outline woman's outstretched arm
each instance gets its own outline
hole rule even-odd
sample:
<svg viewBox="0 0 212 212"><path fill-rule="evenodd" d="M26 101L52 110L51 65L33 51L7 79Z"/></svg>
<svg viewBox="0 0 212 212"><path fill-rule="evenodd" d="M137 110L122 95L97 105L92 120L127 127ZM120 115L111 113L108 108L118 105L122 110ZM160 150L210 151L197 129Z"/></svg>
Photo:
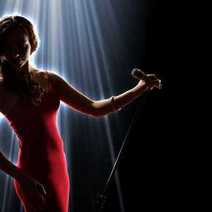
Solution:
<svg viewBox="0 0 212 212"><path fill-rule="evenodd" d="M151 77L148 83L142 80L139 81L133 88L126 91L117 96L113 96L107 99L99 100L93 100L79 91L73 87L66 81L62 77L52 72L48 74L54 91L62 101L75 110L90 115L94 117L100 117L119 110L134 100L147 90L154 88L154 87L159 88L160 86L160 80L155 77Z"/></svg>

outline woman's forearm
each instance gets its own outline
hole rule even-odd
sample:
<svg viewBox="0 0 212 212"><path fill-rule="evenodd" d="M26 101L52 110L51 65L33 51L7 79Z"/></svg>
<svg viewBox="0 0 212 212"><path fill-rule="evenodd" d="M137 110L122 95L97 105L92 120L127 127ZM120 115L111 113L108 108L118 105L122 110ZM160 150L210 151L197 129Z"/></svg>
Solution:
<svg viewBox="0 0 212 212"><path fill-rule="evenodd" d="M10 176L19 181L21 181L24 175L22 171L16 166L11 162L0 152L0 170L1 170Z"/></svg>
<svg viewBox="0 0 212 212"><path fill-rule="evenodd" d="M96 101L94 101L93 106L95 108L96 112L96 116L102 116L119 110L130 103L138 97L145 91L147 90L147 87L144 81L139 81L137 85L131 89L127 90L127 91L121 94L107 99Z"/></svg>

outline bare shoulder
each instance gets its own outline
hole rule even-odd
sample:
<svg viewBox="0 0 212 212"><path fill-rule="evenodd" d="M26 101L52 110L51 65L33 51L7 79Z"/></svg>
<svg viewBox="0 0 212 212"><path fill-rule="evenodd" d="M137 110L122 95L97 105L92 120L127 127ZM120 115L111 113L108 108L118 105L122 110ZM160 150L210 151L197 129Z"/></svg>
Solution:
<svg viewBox="0 0 212 212"><path fill-rule="evenodd" d="M0 68L0 88L3 82L3 78L1 70L1 65Z"/></svg>
<svg viewBox="0 0 212 212"><path fill-rule="evenodd" d="M67 80L66 81L65 77L53 71L51 72L49 72L49 81L51 82L52 88L56 93L60 92L60 95L66 95L70 94L71 95L75 94L76 95L81 94L79 90L75 87Z"/></svg>
<svg viewBox="0 0 212 212"><path fill-rule="evenodd" d="M32 78L33 80L38 82L45 90L50 90L52 86L51 85L51 81L50 76L51 71L43 70L33 69L31 72Z"/></svg>
<svg viewBox="0 0 212 212"><path fill-rule="evenodd" d="M61 76L57 73L54 71L48 71L47 70L49 79L55 82L56 81L63 80L62 76Z"/></svg>
<svg viewBox="0 0 212 212"><path fill-rule="evenodd" d="M46 81L48 85L48 89L56 93L60 90L66 86L71 86L60 74L54 71L50 70L41 70L43 71L39 71L39 73L41 76L42 79L43 77L44 83Z"/></svg>
<svg viewBox="0 0 212 212"><path fill-rule="evenodd" d="M2 112L2 108L4 104L3 105L4 101L5 91L3 89L3 78L0 77L0 112Z"/></svg>
<svg viewBox="0 0 212 212"><path fill-rule="evenodd" d="M53 71L48 71L48 77L50 82L54 88L58 88L65 85L69 85L70 87L70 85L64 78L64 77L57 73Z"/></svg>
<svg viewBox="0 0 212 212"><path fill-rule="evenodd" d="M1 96L3 84L3 77L2 79L0 75L0 94ZM2 97L0 97L0 98L1 98Z"/></svg>

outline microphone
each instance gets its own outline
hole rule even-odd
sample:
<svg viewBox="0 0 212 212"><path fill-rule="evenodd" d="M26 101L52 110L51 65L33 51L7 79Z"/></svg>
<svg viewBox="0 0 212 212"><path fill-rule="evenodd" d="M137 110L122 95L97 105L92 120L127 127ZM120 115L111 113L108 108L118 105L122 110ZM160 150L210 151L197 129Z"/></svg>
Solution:
<svg viewBox="0 0 212 212"><path fill-rule="evenodd" d="M158 86L154 86L157 87L158 89L162 89L162 87L161 80L159 79L153 74L146 75L142 70L135 68L131 71L131 73L132 77L139 80L144 80L148 84L150 83L151 85L153 81L158 81Z"/></svg>
<svg viewBox="0 0 212 212"><path fill-rule="evenodd" d="M6 57L4 56L0 56L0 64L2 64L6 61L7 61Z"/></svg>
<svg viewBox="0 0 212 212"><path fill-rule="evenodd" d="M147 79L147 77L145 73L139 69L135 68L134 68L131 73L131 74L135 79L142 80L142 79L145 80Z"/></svg>

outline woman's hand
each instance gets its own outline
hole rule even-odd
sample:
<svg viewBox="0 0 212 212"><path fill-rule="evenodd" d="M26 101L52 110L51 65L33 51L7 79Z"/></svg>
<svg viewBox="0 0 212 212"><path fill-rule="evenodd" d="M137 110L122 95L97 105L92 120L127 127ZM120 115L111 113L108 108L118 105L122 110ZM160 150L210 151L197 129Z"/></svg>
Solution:
<svg viewBox="0 0 212 212"><path fill-rule="evenodd" d="M143 86L150 90L153 90L154 88L159 89L163 88L162 87L161 80L158 78L157 78L155 74L146 74L141 70L136 68L132 70L131 75L135 78L140 80L138 84L141 86Z"/></svg>
<svg viewBox="0 0 212 212"><path fill-rule="evenodd" d="M34 211L38 212L45 211L46 206L46 202L47 194L45 189L43 185L33 178L25 175L20 181L19 180L21 190L25 195L26 199L29 204L27 207L29 207L30 212L34 212Z"/></svg>
<svg viewBox="0 0 212 212"><path fill-rule="evenodd" d="M162 86L161 81L155 74L147 74L143 81L144 81L149 90L153 90L154 88L159 89L161 89Z"/></svg>

